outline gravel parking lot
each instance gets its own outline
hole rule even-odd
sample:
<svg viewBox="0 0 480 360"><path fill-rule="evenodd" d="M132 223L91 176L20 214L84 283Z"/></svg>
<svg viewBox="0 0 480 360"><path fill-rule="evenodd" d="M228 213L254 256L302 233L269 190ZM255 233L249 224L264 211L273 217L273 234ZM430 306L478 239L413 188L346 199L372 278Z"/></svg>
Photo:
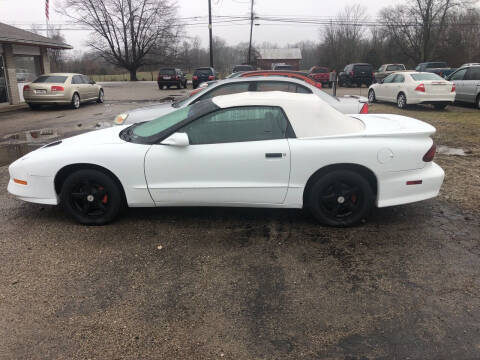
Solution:
<svg viewBox="0 0 480 360"><path fill-rule="evenodd" d="M3 257L0 266L0 359L359 359L475 359L480 357L480 166L480 112L468 106L451 106L445 112L416 107L400 113L427 121L437 127L436 142L449 148L460 148L466 156L439 154L436 161L446 170L446 180L440 197L425 202L376 210L368 223L352 229L336 229L319 226L303 211L292 210L200 208L131 209L113 224L101 227L86 227L75 224L58 208L24 203L7 194L8 171L6 166L0 166L0 251ZM166 96L183 94L185 90L159 91L154 82L110 83L105 85L106 100L104 104L88 104L75 111L64 108L28 109L0 114L0 159L3 165L32 146L11 135L47 128L56 130L59 137L94 129L120 112L157 101ZM400 112L393 105L374 104L371 112ZM362 92L366 97L366 89L339 89L339 94Z"/></svg>

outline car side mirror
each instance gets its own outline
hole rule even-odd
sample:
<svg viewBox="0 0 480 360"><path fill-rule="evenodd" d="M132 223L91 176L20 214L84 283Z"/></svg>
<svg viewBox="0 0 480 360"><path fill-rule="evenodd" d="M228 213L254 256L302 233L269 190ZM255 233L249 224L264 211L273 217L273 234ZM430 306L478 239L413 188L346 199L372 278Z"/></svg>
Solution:
<svg viewBox="0 0 480 360"><path fill-rule="evenodd" d="M92 85L97 83L93 80L90 80L89 84L93 84Z"/></svg>
<svg viewBox="0 0 480 360"><path fill-rule="evenodd" d="M188 146L190 144L188 136L186 133L176 132L171 135L167 138L161 142L161 144L166 145L168 145L182 147Z"/></svg>

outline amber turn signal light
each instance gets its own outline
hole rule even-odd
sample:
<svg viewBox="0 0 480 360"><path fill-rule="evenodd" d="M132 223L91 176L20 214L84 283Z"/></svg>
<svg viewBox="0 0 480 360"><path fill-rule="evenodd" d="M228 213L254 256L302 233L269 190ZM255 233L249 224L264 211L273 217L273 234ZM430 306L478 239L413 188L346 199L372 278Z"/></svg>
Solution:
<svg viewBox="0 0 480 360"><path fill-rule="evenodd" d="M18 184L25 185L27 185L27 181L22 180L14 178L13 181Z"/></svg>

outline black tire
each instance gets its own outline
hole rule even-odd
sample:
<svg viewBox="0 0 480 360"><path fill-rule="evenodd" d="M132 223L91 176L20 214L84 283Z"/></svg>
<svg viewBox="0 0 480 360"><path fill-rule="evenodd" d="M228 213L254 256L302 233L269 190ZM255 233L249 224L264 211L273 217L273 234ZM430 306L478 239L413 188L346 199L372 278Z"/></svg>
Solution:
<svg viewBox="0 0 480 360"><path fill-rule="evenodd" d="M176 86L177 86L177 89L181 89L182 88L182 84L181 81L179 81Z"/></svg>
<svg viewBox="0 0 480 360"><path fill-rule="evenodd" d="M70 174L66 179L61 189L60 197L62 206L69 215L78 222L85 225L103 225L112 221L118 215L124 204L122 191L114 180L108 175L98 170L92 169L83 169Z"/></svg>
<svg viewBox="0 0 480 360"><path fill-rule="evenodd" d="M404 93L399 93L397 97L397 107L400 109L406 109L407 107L407 101L406 97Z"/></svg>
<svg viewBox="0 0 480 360"><path fill-rule="evenodd" d="M367 180L361 175L356 172L349 170L334 170L318 178L309 188L306 200L308 209L316 220L325 225L340 227L347 227L355 225L367 218L374 205L374 194L371 186Z"/></svg>
<svg viewBox="0 0 480 360"><path fill-rule="evenodd" d="M374 103L376 102L376 98L375 93L373 89L370 89L368 93L368 99L370 103Z"/></svg>
<svg viewBox="0 0 480 360"><path fill-rule="evenodd" d="M158 85L159 89L159 90L163 90L163 85L158 84L160 85Z"/></svg>
<svg viewBox="0 0 480 360"><path fill-rule="evenodd" d="M480 94L479 94L476 99L476 105L477 109L480 109Z"/></svg>
<svg viewBox="0 0 480 360"><path fill-rule="evenodd" d="M434 103L434 108L437 110L444 110L447 106L449 104L441 103L436 103L435 105Z"/></svg>
<svg viewBox="0 0 480 360"><path fill-rule="evenodd" d="M78 93L74 93L72 97L71 103L71 107L74 109L78 109L80 106L80 98Z"/></svg>
<svg viewBox="0 0 480 360"><path fill-rule="evenodd" d="M39 109L41 105L29 103L27 103L31 110L35 110Z"/></svg>
<svg viewBox="0 0 480 360"><path fill-rule="evenodd" d="M104 101L104 93L103 89L100 89L98 97L96 102L99 103L103 103Z"/></svg>
<svg viewBox="0 0 480 360"><path fill-rule="evenodd" d="M188 83L187 85L187 81L185 81L183 85L186 90Z"/></svg>

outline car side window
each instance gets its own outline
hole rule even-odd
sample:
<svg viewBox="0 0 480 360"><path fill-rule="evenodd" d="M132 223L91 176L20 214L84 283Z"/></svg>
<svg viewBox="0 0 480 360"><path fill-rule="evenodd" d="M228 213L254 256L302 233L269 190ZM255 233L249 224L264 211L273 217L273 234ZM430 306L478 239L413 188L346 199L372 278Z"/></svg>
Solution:
<svg viewBox="0 0 480 360"><path fill-rule="evenodd" d="M297 92L296 85L296 84L286 82L276 81L261 81L257 82L257 92L278 91L295 93Z"/></svg>
<svg viewBox="0 0 480 360"><path fill-rule="evenodd" d="M462 69L454 73L450 80L464 80L465 75L467 71L467 68L463 69Z"/></svg>
<svg viewBox="0 0 480 360"><path fill-rule="evenodd" d="M72 78L72 84L81 84L83 83L82 79L80 75L74 75Z"/></svg>
<svg viewBox="0 0 480 360"><path fill-rule="evenodd" d="M384 83L391 83L396 75L397 74L390 74L389 76L385 77L385 78L383 82Z"/></svg>
<svg viewBox="0 0 480 360"><path fill-rule="evenodd" d="M220 86L214 88L202 96L195 100L195 102L202 100L209 99L217 96L247 92L248 92L251 82L239 82L237 83L233 83Z"/></svg>
<svg viewBox="0 0 480 360"><path fill-rule="evenodd" d="M187 125L178 131L187 133L191 145L226 143L269 140L280 139L286 138L288 125L288 121L281 108L269 106L247 106L243 107L239 107L223 109L206 115Z"/></svg>
<svg viewBox="0 0 480 360"><path fill-rule="evenodd" d="M301 85L297 85L296 90L297 93L306 93L311 94L312 92L311 90Z"/></svg>
<svg viewBox="0 0 480 360"><path fill-rule="evenodd" d="M470 67L466 74L465 79L466 80L480 80L480 67Z"/></svg>
<svg viewBox="0 0 480 360"><path fill-rule="evenodd" d="M83 75L81 76L84 84L89 84L90 82L90 80L87 76Z"/></svg>
<svg viewBox="0 0 480 360"><path fill-rule="evenodd" d="M405 81L405 77L403 75L399 74L397 74L393 80L392 82L395 83L403 83Z"/></svg>

